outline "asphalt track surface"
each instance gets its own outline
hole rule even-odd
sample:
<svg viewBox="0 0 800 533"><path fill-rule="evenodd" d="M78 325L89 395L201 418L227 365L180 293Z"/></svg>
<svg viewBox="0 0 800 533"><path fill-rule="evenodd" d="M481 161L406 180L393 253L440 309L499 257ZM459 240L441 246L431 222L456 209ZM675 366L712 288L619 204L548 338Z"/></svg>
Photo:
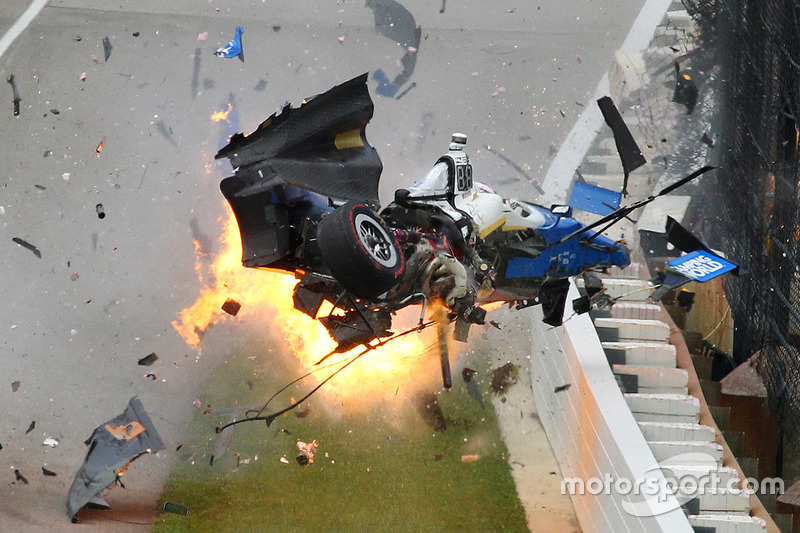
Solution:
<svg viewBox="0 0 800 533"><path fill-rule="evenodd" d="M466 132L476 178L495 187L500 194L536 201L550 161L590 99L642 6L643 0L595 1L577 0L403 1L404 11L388 0L375 1L399 26L376 24L376 8L359 1L322 2L306 0L240 2L60 0L47 3L0 57L0 73L5 81L13 73L21 100L19 116L14 117L10 84L0 86L1 173L0 180L0 348L0 528L4 531L55 531L70 528L65 508L66 492L87 451L83 442L97 425L120 413L133 395L140 397L166 444L166 451L138 461L125 477L127 490L113 490L107 499L123 515L147 523L189 418L197 389L224 357L230 337L210 335L200 352L188 347L169 323L199 294L193 238L213 252L224 208L217 184L231 169L212 158L232 132L249 132L288 99L295 104L365 71L382 70L390 80L402 73L401 57L408 52L407 38L415 24L422 29L413 72L393 97L373 93L376 114L366 133L385 163L380 197L386 202L395 188L409 186L445 151L452 131ZM227 43L238 25L244 26L245 61L214 57L213 50ZM0 36L6 33L31 4L7 0L0 5ZM80 531L107 531L112 526L105 520L85 520ZM233 103L229 122L213 123L208 117ZM137 360L154 351L160 359L152 368L136 366ZM114 522L114 531L143 531L147 527ZM60 442L54 449L41 444L48 436ZM39 254L14 242L13 237L31 244ZM106 36L112 46L107 60L102 42ZM28 485L15 480L15 469L27 477ZM42 466L58 474L55 478L41 475ZM102 205L106 218L97 217L97 204Z"/></svg>

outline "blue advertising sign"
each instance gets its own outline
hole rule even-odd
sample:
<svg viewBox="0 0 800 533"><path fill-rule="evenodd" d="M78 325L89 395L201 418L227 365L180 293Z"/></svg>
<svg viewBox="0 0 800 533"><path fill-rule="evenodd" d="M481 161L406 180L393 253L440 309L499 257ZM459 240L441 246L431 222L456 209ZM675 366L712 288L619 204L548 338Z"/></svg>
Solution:
<svg viewBox="0 0 800 533"><path fill-rule="evenodd" d="M736 269L737 265L705 250L698 250L686 254L668 262L667 265L674 270L695 281L704 282Z"/></svg>

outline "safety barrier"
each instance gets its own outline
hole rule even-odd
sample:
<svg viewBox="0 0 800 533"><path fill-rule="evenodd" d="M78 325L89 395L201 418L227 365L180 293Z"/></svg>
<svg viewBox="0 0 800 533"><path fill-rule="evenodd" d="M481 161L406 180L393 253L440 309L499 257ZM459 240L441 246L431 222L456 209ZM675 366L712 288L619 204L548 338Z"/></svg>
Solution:
<svg viewBox="0 0 800 533"><path fill-rule="evenodd" d="M675 336L672 325L653 317L660 306L624 300L625 296L602 316L578 315L569 316L562 327L536 332L533 346L532 379L539 414L562 470L562 488L570 493L581 526L588 531L705 531L747 533L777 530L756 497L741 490L743 474L708 413L693 368L685 368L689 353ZM570 301L581 296L577 285L571 286ZM617 284L614 279L605 281L612 291ZM644 288L649 282L638 281Z"/></svg>
<svg viewBox="0 0 800 533"><path fill-rule="evenodd" d="M570 490L576 513L583 529L587 531L639 531L692 532L689 522L675 497L665 493L652 495L644 494L647 487L665 487L666 479L660 469L654 467L657 462L628 406L610 366L589 314L572 316L559 328L535 332L532 359L532 381L539 414L560 465L563 478L562 488ZM638 499L622 486L615 488L618 479L643 487ZM573 285L568 296L571 300L579 297L577 286ZM598 491L598 482L593 480L601 480L602 490Z"/></svg>

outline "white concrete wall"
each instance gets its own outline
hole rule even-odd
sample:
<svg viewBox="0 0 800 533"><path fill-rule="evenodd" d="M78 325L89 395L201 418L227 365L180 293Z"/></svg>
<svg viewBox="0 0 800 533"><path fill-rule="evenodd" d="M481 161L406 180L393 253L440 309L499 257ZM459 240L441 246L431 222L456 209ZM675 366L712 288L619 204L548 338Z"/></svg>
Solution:
<svg viewBox="0 0 800 533"><path fill-rule="evenodd" d="M533 327L532 380L539 413L565 478L579 478L586 482L591 478L627 479L633 482L646 483L643 487L664 486L665 480L656 460L628 406L614 377L592 323L588 315L574 315L559 328ZM573 495L575 510L584 531L621 532L692 532L690 524L674 497L664 492L659 496L626 495L614 490L594 495ZM580 296L574 283L569 293L569 301ZM560 392L553 391L566 383L572 386ZM534 320L541 319L537 310Z"/></svg>

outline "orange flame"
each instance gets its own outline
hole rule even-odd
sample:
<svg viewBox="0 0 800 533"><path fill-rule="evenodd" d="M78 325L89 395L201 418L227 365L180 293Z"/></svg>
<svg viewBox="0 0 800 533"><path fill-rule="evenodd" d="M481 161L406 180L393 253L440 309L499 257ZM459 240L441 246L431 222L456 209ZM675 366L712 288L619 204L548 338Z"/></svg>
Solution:
<svg viewBox="0 0 800 533"><path fill-rule="evenodd" d="M228 218L222 221L221 249L208 266L203 263L209 259L195 241L197 257L196 268L200 282L206 284L194 304L182 310L172 325L189 345L196 347L201 343L202 334L212 325L224 320L252 320L261 322L267 316L271 330L279 330L280 335L306 371L321 368L315 364L337 346L323 325L293 307L293 289L297 281L291 274L244 268L241 263L241 243L237 224L232 212L227 208ZM405 335L369 352L333 378L325 387L341 400L372 396L375 392L387 398L396 395L400 389L409 392L408 385L420 381L435 383L434 379L438 379L438 357L431 347L435 341L428 331ZM397 333L413 327L419 319L417 306L395 317L393 328ZM242 306L235 319L220 309L227 297L238 301ZM362 345L345 354L336 354L327 360L325 364L347 361L364 350ZM319 382L331 373L324 371L311 375Z"/></svg>
<svg viewBox="0 0 800 533"><path fill-rule="evenodd" d="M220 122L224 120L227 121L229 115L233 108L233 106L231 103L227 103L228 109L220 111L216 111L211 115L210 119L214 122Z"/></svg>

